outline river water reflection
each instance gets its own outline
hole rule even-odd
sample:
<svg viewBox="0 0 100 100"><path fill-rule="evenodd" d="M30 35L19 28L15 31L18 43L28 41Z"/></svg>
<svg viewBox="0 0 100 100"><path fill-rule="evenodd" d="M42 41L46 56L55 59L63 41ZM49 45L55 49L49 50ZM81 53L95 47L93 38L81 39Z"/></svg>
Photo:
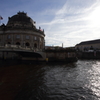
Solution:
<svg viewBox="0 0 100 100"><path fill-rule="evenodd" d="M8 100L7 97L10 100L100 100L100 61L98 60L79 60L78 62L74 63L65 64L61 63L51 64L27 64L7 65L2 65L0 68L0 95L1 99L0 100Z"/></svg>

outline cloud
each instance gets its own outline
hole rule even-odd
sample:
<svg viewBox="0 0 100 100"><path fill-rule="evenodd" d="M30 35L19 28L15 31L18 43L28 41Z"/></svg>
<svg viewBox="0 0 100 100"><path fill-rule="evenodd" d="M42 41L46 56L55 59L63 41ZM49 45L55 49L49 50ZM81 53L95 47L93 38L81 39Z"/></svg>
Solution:
<svg viewBox="0 0 100 100"><path fill-rule="evenodd" d="M100 13L99 15L100 7L100 0L48 0L50 1L44 0L37 0L39 1L33 0L35 1L31 0L18 0L17 2L10 0L9 4L5 3L6 1L4 0L1 6L0 7L1 9L5 8L4 10L0 10L1 14L2 16L3 14L3 22L7 22L7 17L11 16L15 14L19 11L24 11L28 13L28 17L29 15L35 22L36 20L36 25L37 27L41 26L45 31L46 37L45 36L46 44L47 45L56 45L61 46L62 42L64 45L65 46L73 46L82 41L93 39L97 39L100 38ZM13 7L13 9L11 8ZM12 4L12 7L11 6Z"/></svg>
<svg viewBox="0 0 100 100"><path fill-rule="evenodd" d="M99 28L95 28L95 26L91 26L90 22L90 18L91 14L96 8L96 7L100 5L100 2L97 0L91 0L93 1L91 4L90 0L89 1L85 6L80 2L79 1L81 0L77 0L73 3L78 3L80 5L76 5L74 4L74 7L71 3L73 2L69 2L69 0L67 0L67 1L62 7L62 8L55 12L55 17L49 22L50 21L43 23L40 24L44 27L45 27L46 35L46 45L61 45L61 43L64 43L66 47L67 46L73 46L80 42L85 40L96 39L99 37L97 36L100 31L100 29ZM99 11L98 9L97 13ZM100 38L100 35L99 36Z"/></svg>

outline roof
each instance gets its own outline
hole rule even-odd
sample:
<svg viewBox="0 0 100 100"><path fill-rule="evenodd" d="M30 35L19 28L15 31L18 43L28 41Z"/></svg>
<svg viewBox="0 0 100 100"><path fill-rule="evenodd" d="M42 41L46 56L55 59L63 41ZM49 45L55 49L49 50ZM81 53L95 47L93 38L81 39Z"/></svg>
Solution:
<svg viewBox="0 0 100 100"><path fill-rule="evenodd" d="M7 25L1 25L0 27L0 31L5 31L10 30L11 31L15 30L19 31L17 30L31 31L36 32L40 34L45 36L44 31L44 30L45 29L41 30L40 26L39 29L37 29L35 23L36 25L36 22L32 20L28 15L27 17L27 13L23 12L18 12L18 13L14 15L11 17L9 17Z"/></svg>
<svg viewBox="0 0 100 100"><path fill-rule="evenodd" d="M100 39L97 39L97 40L85 41L78 44L79 45L84 45L91 44L95 44L100 43Z"/></svg>
<svg viewBox="0 0 100 100"><path fill-rule="evenodd" d="M29 16L28 18L27 13L21 12L16 13L18 14L11 16L13 17L9 17L8 21L7 26L11 26L15 24L26 24L32 27L34 26L35 28L35 21L33 21Z"/></svg>

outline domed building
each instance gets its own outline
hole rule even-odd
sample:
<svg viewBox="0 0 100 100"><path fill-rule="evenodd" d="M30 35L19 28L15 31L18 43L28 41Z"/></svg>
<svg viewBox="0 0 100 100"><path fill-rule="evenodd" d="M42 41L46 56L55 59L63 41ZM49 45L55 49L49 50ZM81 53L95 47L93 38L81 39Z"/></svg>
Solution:
<svg viewBox="0 0 100 100"><path fill-rule="evenodd" d="M17 14L11 17L8 17L8 21L6 25L4 25L4 24L0 26L0 46L8 46L10 45L17 46L25 48L31 48L31 50L43 51L45 47L45 43L44 36L45 38L44 30L41 30L40 26L38 30L35 25L36 23L36 22L32 20L28 15L27 17L27 13L22 12L18 12Z"/></svg>

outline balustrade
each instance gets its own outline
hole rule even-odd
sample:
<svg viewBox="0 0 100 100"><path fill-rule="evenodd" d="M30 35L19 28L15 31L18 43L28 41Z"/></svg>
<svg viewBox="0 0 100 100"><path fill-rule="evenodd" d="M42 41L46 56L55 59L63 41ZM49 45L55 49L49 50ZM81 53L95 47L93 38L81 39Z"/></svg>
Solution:
<svg viewBox="0 0 100 100"><path fill-rule="evenodd" d="M40 50L37 48L30 47L17 45L5 44L4 46L0 46L0 50L4 49L7 50L9 49L14 50L20 50L23 51L21 50L31 51L35 52L42 51L42 49Z"/></svg>

